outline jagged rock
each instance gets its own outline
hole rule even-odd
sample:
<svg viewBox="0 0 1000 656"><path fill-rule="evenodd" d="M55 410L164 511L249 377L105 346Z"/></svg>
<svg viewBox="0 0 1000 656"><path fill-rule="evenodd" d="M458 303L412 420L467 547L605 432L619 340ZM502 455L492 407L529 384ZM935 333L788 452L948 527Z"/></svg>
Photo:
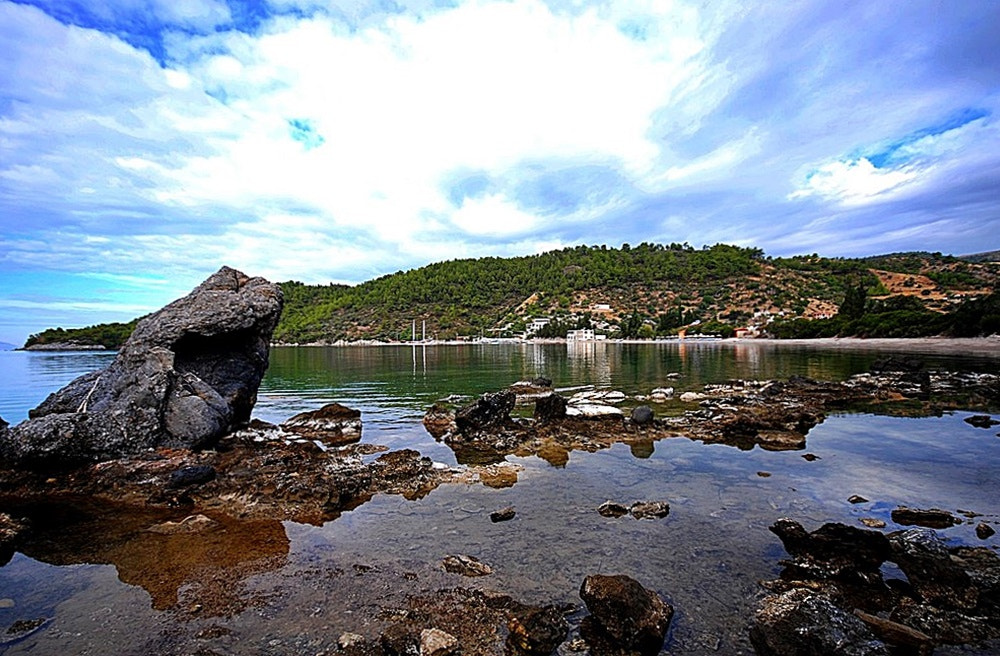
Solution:
<svg viewBox="0 0 1000 656"><path fill-rule="evenodd" d="M362 429L361 412L355 409L349 408L338 403L330 403L317 410L300 413L292 417L281 424L281 428L288 432L319 441L329 446L339 446L360 441Z"/></svg>
<svg viewBox="0 0 1000 656"><path fill-rule="evenodd" d="M654 592L648 590L635 580L625 575L590 575L584 580L579 593L591 614L581 623L581 634L598 653L604 645L611 644L644 654L656 654L661 650L667 630L673 615L673 608L665 602Z"/></svg>
<svg viewBox="0 0 1000 656"><path fill-rule="evenodd" d="M889 652L884 643L876 639L869 628L858 618L835 605L830 599L806 589L798 588L776 595L770 595L764 598L755 614L750 634L750 639L758 656L888 656Z"/></svg>
<svg viewBox="0 0 1000 656"><path fill-rule="evenodd" d="M426 412L422 422L429 434L436 438L440 438L449 432L455 429L455 413L446 406L439 403L435 403Z"/></svg>
<svg viewBox="0 0 1000 656"><path fill-rule="evenodd" d="M180 468L171 473L168 482L168 487L173 488L180 488L209 482L215 479L217 473L214 467L207 465L193 465Z"/></svg>
<svg viewBox="0 0 1000 656"><path fill-rule="evenodd" d="M652 423L654 419L654 414L652 410L649 406L644 405L638 406L633 409L630 416L632 422L638 425L647 425Z"/></svg>
<svg viewBox="0 0 1000 656"><path fill-rule="evenodd" d="M459 651L459 646L458 639L454 636L442 630L436 628L422 629L420 636L419 653L420 656L451 656Z"/></svg>
<svg viewBox="0 0 1000 656"><path fill-rule="evenodd" d="M463 575L469 577L473 577L486 576L492 574L492 568L486 564L473 557L459 554L446 556L443 560L442 563L446 571Z"/></svg>
<svg viewBox="0 0 1000 656"><path fill-rule="evenodd" d="M455 423L459 432L466 434L490 428L502 426L510 421L510 413L514 408L516 400L516 394L509 390L502 390L495 393L487 393L475 402L459 410L455 416Z"/></svg>
<svg viewBox="0 0 1000 656"><path fill-rule="evenodd" d="M984 522L980 522L975 528L976 534L979 539L986 540L992 536L997 532L989 525Z"/></svg>
<svg viewBox="0 0 1000 656"><path fill-rule="evenodd" d="M558 421L565 418L567 414L567 402L565 398L557 394L551 394L537 399L535 403L534 418L537 422L543 423L548 422Z"/></svg>
<svg viewBox="0 0 1000 656"><path fill-rule="evenodd" d="M556 606L549 605L541 608L531 607L519 612L514 612L508 622L508 631L507 646L513 654L521 656L550 656L567 637L569 628L562 611Z"/></svg>
<svg viewBox="0 0 1000 656"><path fill-rule="evenodd" d="M906 526L914 525L928 528L945 529L961 523L959 519L947 511L939 509L918 509L901 506L891 511L891 518L895 523Z"/></svg>
<svg viewBox="0 0 1000 656"><path fill-rule="evenodd" d="M651 502L647 501L633 503L629 510L630 514L637 519L657 519L665 517L669 514L670 510L668 502L656 501Z"/></svg>
<svg viewBox="0 0 1000 656"><path fill-rule="evenodd" d="M0 566L5 565L12 557L16 549L18 540L27 527L21 522L4 513L0 513Z"/></svg>
<svg viewBox="0 0 1000 656"><path fill-rule="evenodd" d="M261 278L251 278L225 266L187 295L142 320L109 367L77 378L29 413L30 419L6 433L0 445L0 455L10 462L33 466L56 465L103 461L160 446L191 448L210 447L229 431L248 422L268 360L269 342L283 305L280 287Z"/></svg>
<svg viewBox="0 0 1000 656"><path fill-rule="evenodd" d="M786 551L795 559L789 565L799 573L811 578L825 579L852 573L877 573L883 562L891 556L890 540L880 532L867 530L836 523L828 523L808 534L799 523L787 518L778 519L769 529L781 539Z"/></svg>
<svg viewBox="0 0 1000 656"><path fill-rule="evenodd" d="M389 656L419 656L420 642L420 636L415 628L407 624L400 623L391 625L384 630L380 636L379 642L383 652Z"/></svg>
<svg viewBox="0 0 1000 656"><path fill-rule="evenodd" d="M512 507L506 507L490 513L490 518L491 522L495 523L512 520L516 515L516 510Z"/></svg>
<svg viewBox="0 0 1000 656"><path fill-rule="evenodd" d="M937 642L949 644L976 644L1000 638L1000 624L995 617L974 616L955 610L943 609L905 598L900 605L893 609L890 618L928 635Z"/></svg>
<svg viewBox="0 0 1000 656"><path fill-rule="evenodd" d="M852 495L848 498L848 502L852 504L856 504L867 503L869 500L862 496L856 494Z"/></svg>
<svg viewBox="0 0 1000 656"><path fill-rule="evenodd" d="M891 535L889 539L892 550L891 558L905 574L910 584L923 600L936 606L966 610L974 609L978 602L978 590L967 573L952 557L945 543L934 531L926 529L908 529Z"/></svg>
<svg viewBox="0 0 1000 656"><path fill-rule="evenodd" d="M988 429L996 425L1000 425L1000 421L994 419L989 415L973 415L975 416L968 417L963 421L975 427L984 428Z"/></svg>

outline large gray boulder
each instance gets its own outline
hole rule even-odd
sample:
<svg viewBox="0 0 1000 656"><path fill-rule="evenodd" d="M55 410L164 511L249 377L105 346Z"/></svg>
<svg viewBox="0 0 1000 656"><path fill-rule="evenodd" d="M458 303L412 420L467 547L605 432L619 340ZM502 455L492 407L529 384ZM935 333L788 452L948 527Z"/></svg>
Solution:
<svg viewBox="0 0 1000 656"><path fill-rule="evenodd" d="M224 266L189 294L142 320L109 367L77 378L29 413L29 420L0 435L0 455L7 463L34 466L60 465L107 460L161 446L199 449L212 446L220 437L248 421L267 365L270 339L283 307L280 286Z"/></svg>

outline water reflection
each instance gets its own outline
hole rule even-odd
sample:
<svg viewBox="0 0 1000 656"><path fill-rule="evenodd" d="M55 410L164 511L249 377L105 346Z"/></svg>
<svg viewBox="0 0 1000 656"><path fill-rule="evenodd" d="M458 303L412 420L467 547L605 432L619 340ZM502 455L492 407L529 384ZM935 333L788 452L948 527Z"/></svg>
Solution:
<svg viewBox="0 0 1000 656"><path fill-rule="evenodd" d="M285 562L289 551L289 541L281 521L244 521L219 516L197 530L170 534L159 532L167 521L184 518L134 507L123 508L81 500L73 503L48 503L4 507L4 511L25 518L31 528L19 548L20 552L40 562L54 565L109 564L115 567L121 582L141 587L150 595L152 608L162 610L175 608L183 601L186 608L196 607L204 615L230 614L245 607L246 598L240 582L252 574L279 569Z"/></svg>

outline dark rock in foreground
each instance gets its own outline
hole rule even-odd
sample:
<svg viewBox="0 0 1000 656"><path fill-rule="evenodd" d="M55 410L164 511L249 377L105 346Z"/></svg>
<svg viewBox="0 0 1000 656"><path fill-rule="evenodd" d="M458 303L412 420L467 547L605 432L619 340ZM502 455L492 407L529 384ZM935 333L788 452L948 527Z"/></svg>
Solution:
<svg viewBox="0 0 1000 656"><path fill-rule="evenodd" d="M860 619L837 606L829 598L806 589L795 589L765 599L755 616L750 638L756 652L760 656L889 656L885 643L878 640Z"/></svg>
<svg viewBox="0 0 1000 656"><path fill-rule="evenodd" d="M595 654L625 652L637 652L644 655L660 653L673 613L673 608L665 602L654 592L648 590L635 580L625 575L590 575L584 580L579 593L591 614L581 623L581 633Z"/></svg>
<svg viewBox="0 0 1000 656"><path fill-rule="evenodd" d="M550 656L567 637L569 626L561 610L556 606L530 607L513 612L508 624L508 632L507 644L510 653L523 656Z"/></svg>
<svg viewBox="0 0 1000 656"><path fill-rule="evenodd" d="M961 523L961 520L945 510L935 509L918 509L901 506L891 511L891 517L894 522L906 526L916 525L928 528L945 529Z"/></svg>
<svg viewBox="0 0 1000 656"><path fill-rule="evenodd" d="M0 513L0 566L6 565L12 557L17 545L18 540L25 529L24 524L4 513Z"/></svg>
<svg viewBox="0 0 1000 656"><path fill-rule="evenodd" d="M463 434L495 427L501 427L510 421L510 412L514 409L516 398L515 393L509 390L503 390L498 392L485 394L475 402L459 410L455 416L455 423L459 432Z"/></svg>
<svg viewBox="0 0 1000 656"><path fill-rule="evenodd" d="M786 551L795 559L789 564L799 574L811 578L823 579L852 573L875 574L891 553L890 542L882 533L834 523L825 524L811 533L807 533L800 524L790 519L782 518L769 528L781 539Z"/></svg>
<svg viewBox="0 0 1000 656"><path fill-rule="evenodd" d="M223 436L248 421L268 362L269 342L283 305L280 287L261 278L251 278L225 266L187 295L142 320L108 368L81 376L30 412L30 419L2 435L0 454L6 461L31 466L55 466L107 460L157 447L208 448Z"/></svg>

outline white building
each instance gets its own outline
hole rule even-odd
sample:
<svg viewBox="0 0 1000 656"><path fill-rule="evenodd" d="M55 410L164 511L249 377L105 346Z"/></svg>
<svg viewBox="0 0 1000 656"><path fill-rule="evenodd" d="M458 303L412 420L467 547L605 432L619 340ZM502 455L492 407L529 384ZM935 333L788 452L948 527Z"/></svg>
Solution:
<svg viewBox="0 0 1000 656"><path fill-rule="evenodd" d="M595 341L595 334L593 329L578 329L576 330L571 330L567 332L567 341Z"/></svg>

